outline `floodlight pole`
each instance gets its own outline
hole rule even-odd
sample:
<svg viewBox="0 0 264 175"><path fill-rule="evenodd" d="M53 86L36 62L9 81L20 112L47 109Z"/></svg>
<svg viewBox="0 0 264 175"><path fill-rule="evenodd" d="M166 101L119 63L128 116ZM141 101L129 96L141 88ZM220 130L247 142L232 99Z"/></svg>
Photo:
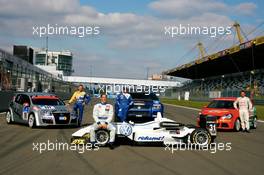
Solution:
<svg viewBox="0 0 264 175"><path fill-rule="evenodd" d="M244 38L242 37L240 25L238 22L235 22L233 26L235 27L236 32L238 39L241 45L244 41Z"/></svg>

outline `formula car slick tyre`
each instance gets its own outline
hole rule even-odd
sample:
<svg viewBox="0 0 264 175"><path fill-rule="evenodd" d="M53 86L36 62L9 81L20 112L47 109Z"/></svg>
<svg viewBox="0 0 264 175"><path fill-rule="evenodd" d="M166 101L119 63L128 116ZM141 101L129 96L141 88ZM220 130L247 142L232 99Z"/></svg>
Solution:
<svg viewBox="0 0 264 175"><path fill-rule="evenodd" d="M110 138L110 136L109 131L108 131L104 129L100 129L96 131L95 134L96 143L99 145L103 146L107 144L109 142Z"/></svg>
<svg viewBox="0 0 264 175"><path fill-rule="evenodd" d="M34 114L30 114L28 118L28 126L31 128L35 128L36 126L36 122Z"/></svg>
<svg viewBox="0 0 264 175"><path fill-rule="evenodd" d="M209 132L205 129L201 128L198 128L196 129L191 133L190 138L191 143L195 144L199 146L205 146L211 144L212 140L212 138Z"/></svg>
<svg viewBox="0 0 264 175"><path fill-rule="evenodd" d="M9 124L13 123L12 119L13 117L11 111L8 111L6 114L6 120L7 124Z"/></svg>
<svg viewBox="0 0 264 175"><path fill-rule="evenodd" d="M234 123L234 127L233 130L237 132L239 132L241 128L241 123L239 119L238 117Z"/></svg>

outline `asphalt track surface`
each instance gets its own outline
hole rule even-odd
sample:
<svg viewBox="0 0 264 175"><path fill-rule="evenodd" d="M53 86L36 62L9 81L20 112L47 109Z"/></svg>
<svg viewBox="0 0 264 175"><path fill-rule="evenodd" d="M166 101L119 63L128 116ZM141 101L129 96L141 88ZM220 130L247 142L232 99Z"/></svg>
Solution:
<svg viewBox="0 0 264 175"><path fill-rule="evenodd" d="M214 154L209 151L173 151L165 150L165 147L159 146L139 146L121 145L112 151L108 147L101 148L97 151L86 151L82 154L77 151L46 151L40 154L37 150L33 151L33 143L42 142L47 143L47 140L54 141L69 142L71 135L78 128L43 128L31 129L26 126L17 124L7 125L3 116L0 116L0 174L36 174L40 175L45 174L70 174L109 175L113 174L116 175L120 174L133 175L137 174L166 175L199 174L203 175L207 174L244 175L253 174L255 175L264 173L264 123L259 123L258 128L250 133L222 132L218 132L218 136L216 142L222 142L224 143L231 142L232 151L218 151ZM165 113L166 117L185 123L195 123L195 117L198 111L170 106L165 106ZM92 107L90 104L85 110L85 124L92 123L91 115Z"/></svg>

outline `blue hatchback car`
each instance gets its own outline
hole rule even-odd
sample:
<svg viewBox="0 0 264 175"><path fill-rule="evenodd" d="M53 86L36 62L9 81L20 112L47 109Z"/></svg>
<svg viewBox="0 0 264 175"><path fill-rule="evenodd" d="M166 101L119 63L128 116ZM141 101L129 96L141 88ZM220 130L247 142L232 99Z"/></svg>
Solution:
<svg viewBox="0 0 264 175"><path fill-rule="evenodd" d="M163 112L164 108L163 104L162 104L156 94L152 93L148 94L142 93L131 93L132 101L133 101L133 105L129 108L127 116L127 121L132 121L138 123L150 121L154 120L154 119L157 115L158 112L162 112L161 113L163 117Z"/></svg>

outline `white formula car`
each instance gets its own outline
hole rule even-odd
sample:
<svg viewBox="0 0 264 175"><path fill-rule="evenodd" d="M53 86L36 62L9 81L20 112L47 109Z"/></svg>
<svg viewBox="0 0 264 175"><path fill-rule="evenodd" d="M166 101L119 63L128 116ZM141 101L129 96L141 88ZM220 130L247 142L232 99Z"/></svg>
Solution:
<svg viewBox="0 0 264 175"><path fill-rule="evenodd" d="M199 128L193 125L185 125L172 120L167 118L163 118L159 112L154 121L143 123L138 123L134 124L131 122L118 122L113 124L116 128L116 137L126 137L135 143L142 143L159 142L165 144L180 144L182 143L187 144L192 143L201 146L205 146L211 144L214 140L216 136L216 132L215 123L211 121L207 123L206 128ZM71 143L74 144L84 144L89 143L90 139L89 140L91 125L79 130L72 134ZM97 144L102 146L108 143L110 136L108 131L104 129L100 129L96 131L96 140Z"/></svg>

